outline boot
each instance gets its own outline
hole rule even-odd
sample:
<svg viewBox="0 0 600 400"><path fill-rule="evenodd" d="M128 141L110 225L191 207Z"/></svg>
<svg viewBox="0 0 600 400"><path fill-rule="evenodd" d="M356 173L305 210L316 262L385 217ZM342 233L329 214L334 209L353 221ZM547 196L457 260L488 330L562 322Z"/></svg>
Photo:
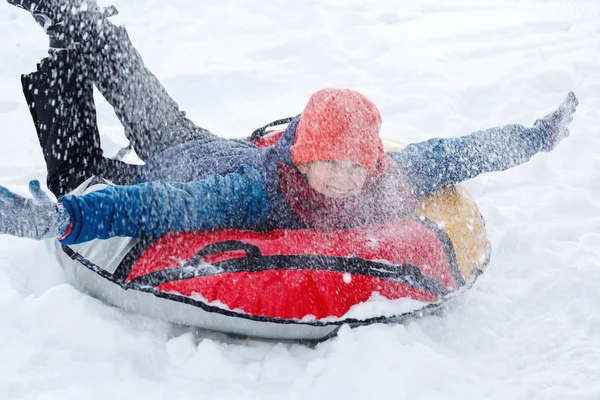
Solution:
<svg viewBox="0 0 600 400"><path fill-rule="evenodd" d="M37 22L49 36L51 49L66 49L71 48L90 36L96 35L101 27L104 19L118 14L118 10L113 6L102 8L98 7L95 0L6 0L10 4L29 11Z"/></svg>

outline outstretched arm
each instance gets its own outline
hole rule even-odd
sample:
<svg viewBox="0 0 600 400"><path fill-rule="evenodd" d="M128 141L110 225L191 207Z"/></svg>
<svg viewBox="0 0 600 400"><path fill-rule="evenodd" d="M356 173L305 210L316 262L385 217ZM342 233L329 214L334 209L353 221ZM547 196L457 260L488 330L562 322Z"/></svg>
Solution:
<svg viewBox="0 0 600 400"><path fill-rule="evenodd" d="M37 239L58 238L65 244L74 244L96 239L104 239L116 236L140 237L145 236L157 237L172 231L208 230L226 228L257 228L268 216L267 194L262 177L256 169L244 166L235 172L224 176L214 175L204 180L185 183L153 182L129 186L112 186L80 196L68 195L61 198L58 206L50 200L40 204L38 192L32 191L35 199L27 199L0 187L0 213L4 215L10 211L10 218L0 218L0 233L4 233ZM37 215L45 217L40 220Z"/></svg>
<svg viewBox="0 0 600 400"><path fill-rule="evenodd" d="M570 92L565 101L552 113L534 123L533 127L527 128L521 125L509 125L476 132L462 137L446 139L437 138L409 145L403 151L390 153L406 177L418 196L425 196L440 187L455 184L472 178L484 172L502 171L524 163L540 151L550 151L564 138L569 134L567 126L571 121L578 102L574 94Z"/></svg>

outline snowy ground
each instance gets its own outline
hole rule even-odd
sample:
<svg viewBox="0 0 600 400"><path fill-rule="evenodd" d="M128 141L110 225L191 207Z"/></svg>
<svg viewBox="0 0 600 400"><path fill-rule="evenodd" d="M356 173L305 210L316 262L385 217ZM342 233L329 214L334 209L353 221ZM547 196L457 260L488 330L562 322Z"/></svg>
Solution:
<svg viewBox="0 0 600 400"><path fill-rule="evenodd" d="M572 126L572 136L554 151L510 171L482 176L467 184L487 221L494 253L487 274L443 317L429 317L401 326L372 326L353 330L343 329L337 337L315 347L239 340L196 332L123 312L82 294L69 285L46 244L0 236L0 399L333 399L600 399L600 130L600 3L596 0L402 0L300 0L245 1L241 0L120 0L115 2L132 38L149 65L195 122L228 137L244 135L266 122L300 112L312 91L325 86L350 87L364 92L378 104L384 116L383 136L408 142L439 136L454 136L505 123L529 124L558 105L569 90L576 92L581 103ZM32 69L45 52L46 38L26 13L1 2L0 23L0 183L24 193L29 178L44 179L43 161L20 89L19 74ZM99 117L109 151L120 141L120 126L105 103L100 105Z"/></svg>

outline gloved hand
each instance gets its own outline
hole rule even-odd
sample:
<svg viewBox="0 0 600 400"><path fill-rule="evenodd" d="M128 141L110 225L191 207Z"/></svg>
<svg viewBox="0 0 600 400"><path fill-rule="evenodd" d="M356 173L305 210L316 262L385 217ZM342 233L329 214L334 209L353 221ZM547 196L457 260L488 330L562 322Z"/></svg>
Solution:
<svg viewBox="0 0 600 400"><path fill-rule="evenodd" d="M550 151L563 139L569 136L568 124L573 120L573 116L579 103L578 100L573 92L569 92L566 98L563 102L555 111L540 119L535 121L534 126L542 126L546 133L545 144L541 151Z"/></svg>
<svg viewBox="0 0 600 400"><path fill-rule="evenodd" d="M14 193L4 187L0 186L0 233L16 236L32 238L38 240L49 238L55 238L59 237L59 228L58 209L57 204L46 195L41 188L39 181L34 180L29 183L29 189L33 198L27 198Z"/></svg>

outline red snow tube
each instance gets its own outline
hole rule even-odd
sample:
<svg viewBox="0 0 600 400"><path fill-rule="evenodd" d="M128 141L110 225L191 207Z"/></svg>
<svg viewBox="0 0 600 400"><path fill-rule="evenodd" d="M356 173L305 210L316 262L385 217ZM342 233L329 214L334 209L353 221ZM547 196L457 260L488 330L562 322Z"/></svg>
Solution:
<svg viewBox="0 0 600 400"><path fill-rule="evenodd" d="M311 316L318 320L330 317L342 317L352 306L366 301L376 292L389 299L410 298L430 303L465 284L454 258L448 238L440 230L416 220L399 220L386 224L373 225L359 229L329 231L313 229L289 231L279 230L263 234L250 231L230 230L225 231L169 234L164 236L150 246L131 267L125 279L128 284L139 287L152 287L161 293L201 299L209 303L218 301L231 310L238 310L254 316L288 319L300 319Z"/></svg>
<svg viewBox="0 0 600 400"><path fill-rule="evenodd" d="M88 291L105 300L122 307L177 322L233 333L272 338L323 338L343 322L358 325L381 321L397 321L409 315L422 315L425 310L433 310L454 294L471 286L489 261L489 248L482 219L475 204L459 186L444 189L424 200L412 217L346 230L319 229L277 230L264 233L244 230L229 230L202 232L170 233L158 239L133 240L131 246L115 238L114 260L103 265L94 260L99 253L108 254L101 246L109 246L106 241L80 246L62 246L65 264ZM351 310L373 298L395 300L407 299L414 301L413 308L393 315L385 314L356 317ZM277 136L268 136L260 142L266 146L276 141ZM386 140L386 148L398 145Z"/></svg>

